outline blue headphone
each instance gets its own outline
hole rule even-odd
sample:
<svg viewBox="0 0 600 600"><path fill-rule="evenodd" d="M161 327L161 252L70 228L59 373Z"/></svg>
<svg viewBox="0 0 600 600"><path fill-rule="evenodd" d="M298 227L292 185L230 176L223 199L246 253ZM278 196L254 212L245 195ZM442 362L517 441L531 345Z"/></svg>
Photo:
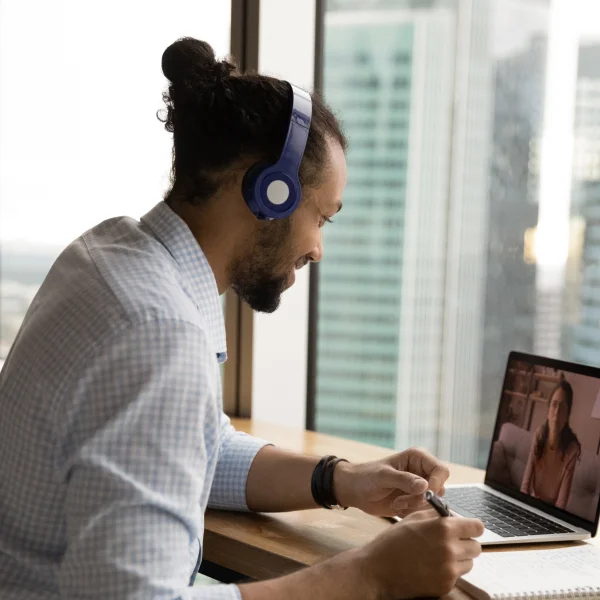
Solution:
<svg viewBox="0 0 600 600"><path fill-rule="evenodd" d="M268 165L258 163L249 168L243 179L242 186L243 196L251 212L259 219L264 220L281 219L289 216L294 212L300 203L302 192L298 176L299 169L305 148L311 123L312 111L312 104L310 95L305 91L289 83L293 93L293 101L288 130L285 142L280 156L276 164Z"/></svg>

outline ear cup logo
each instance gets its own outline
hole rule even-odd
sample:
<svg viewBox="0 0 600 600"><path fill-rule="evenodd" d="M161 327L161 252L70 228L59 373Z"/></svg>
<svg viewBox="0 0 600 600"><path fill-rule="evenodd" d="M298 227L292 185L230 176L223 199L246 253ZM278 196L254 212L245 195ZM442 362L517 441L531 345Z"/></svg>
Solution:
<svg viewBox="0 0 600 600"><path fill-rule="evenodd" d="M281 205L285 203L288 199L290 195L290 192L287 184L280 180L274 180L268 185L266 193L268 199L271 204L277 205Z"/></svg>

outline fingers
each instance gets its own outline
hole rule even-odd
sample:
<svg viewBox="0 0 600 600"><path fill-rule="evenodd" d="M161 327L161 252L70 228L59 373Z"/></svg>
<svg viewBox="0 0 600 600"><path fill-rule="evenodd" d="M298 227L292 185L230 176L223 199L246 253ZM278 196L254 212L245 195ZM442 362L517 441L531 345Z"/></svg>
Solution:
<svg viewBox="0 0 600 600"><path fill-rule="evenodd" d="M449 525L453 527L461 539L468 539L480 537L484 532L485 528L483 523L477 519L470 519L462 517L448 517L451 522Z"/></svg>
<svg viewBox="0 0 600 600"><path fill-rule="evenodd" d="M378 483L383 487L397 490L407 494L422 494L428 489L428 484L426 480L419 476L409 472L404 471L400 471L390 466L391 467L384 467L378 474Z"/></svg>
<svg viewBox="0 0 600 600"><path fill-rule="evenodd" d="M422 493L420 494L404 496L399 496L393 501L392 506L392 510L399 513L399 512L407 510L414 510L425 506L426 502L424 501L424 497Z"/></svg>
<svg viewBox="0 0 600 600"><path fill-rule="evenodd" d="M430 489L436 493L439 493L450 474L447 466L425 449L417 448L412 448L394 457L397 468L421 475L428 480Z"/></svg>
<svg viewBox="0 0 600 600"><path fill-rule="evenodd" d="M439 494L443 488L444 484L447 480L450 474L448 467L440 463L436 459L432 459L437 461L438 465L433 468L428 478L429 482L429 488L436 493Z"/></svg>
<svg viewBox="0 0 600 600"><path fill-rule="evenodd" d="M394 497L394 501L392 503L392 510L396 512L400 517L403 513L405 515L409 512L430 508L431 506L425 499L423 494L417 494L409 496L404 496L400 495ZM438 495L444 497L446 489L443 485L437 493Z"/></svg>
<svg viewBox="0 0 600 600"><path fill-rule="evenodd" d="M466 574L470 572L473 568L474 563L472 559L468 559L468 560L459 561L457 564L458 576L461 577Z"/></svg>
<svg viewBox="0 0 600 600"><path fill-rule="evenodd" d="M481 545L473 539L482 536L485 529L484 525L480 520L461 517L440 517L436 511L432 509L426 509L411 514L404 518L403 521L424 520L435 519L437 525L447 527L452 536L460 539L469 547L475 549ZM473 542L471 545L466 542ZM470 557L477 556L475 554Z"/></svg>
<svg viewBox="0 0 600 600"><path fill-rule="evenodd" d="M473 539L469 539L467 540L461 540L460 543L456 558L460 561L474 559L478 557L481 553L482 549L480 543Z"/></svg>
<svg viewBox="0 0 600 600"><path fill-rule="evenodd" d="M424 510L412 513L404 518L403 521L419 521L431 519L435 518L439 518L439 516L435 510L430 509L428 510Z"/></svg>

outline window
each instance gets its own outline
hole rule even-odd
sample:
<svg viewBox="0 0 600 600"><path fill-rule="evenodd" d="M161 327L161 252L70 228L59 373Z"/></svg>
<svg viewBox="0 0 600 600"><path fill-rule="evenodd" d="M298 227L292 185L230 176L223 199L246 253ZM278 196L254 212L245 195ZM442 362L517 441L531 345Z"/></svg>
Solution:
<svg viewBox="0 0 600 600"><path fill-rule="evenodd" d="M342 213L324 231L325 258L319 266L314 422L316 430L392 447L424 446L445 459L485 467L509 350L520 350L593 364L600 364L600 15L597 2L557 0L381 0L365 4L351 0L328 0L324 18L323 88L327 100L338 110L350 139L348 184ZM334 58L351 54L362 61L337 62ZM367 130L360 124L374 122Z"/></svg>
<svg viewBox="0 0 600 600"><path fill-rule="evenodd" d="M164 107L161 96L166 83L161 70L161 54L168 45L185 34L207 40L220 56L229 53L231 3L190 0L174 0L161 10L140 0L125 3L112 0L101 2L11 0L0 2L0 259L0 362L5 358L30 302L60 250L86 229L107 218L125 214L139 218L160 200L169 183L171 138L156 117L156 111Z"/></svg>

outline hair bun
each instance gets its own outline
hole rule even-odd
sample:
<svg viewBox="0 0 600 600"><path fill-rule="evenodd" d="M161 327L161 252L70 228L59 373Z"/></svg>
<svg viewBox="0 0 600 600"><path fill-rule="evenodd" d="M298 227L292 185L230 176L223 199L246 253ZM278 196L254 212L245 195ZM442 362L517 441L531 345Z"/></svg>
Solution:
<svg viewBox="0 0 600 600"><path fill-rule="evenodd" d="M216 61L215 54L211 46L206 42L189 37L179 39L168 47L167 47L162 56L162 71L166 78L175 86L184 85L190 85L195 86L202 83L207 84L214 83L218 76L219 63Z"/></svg>

